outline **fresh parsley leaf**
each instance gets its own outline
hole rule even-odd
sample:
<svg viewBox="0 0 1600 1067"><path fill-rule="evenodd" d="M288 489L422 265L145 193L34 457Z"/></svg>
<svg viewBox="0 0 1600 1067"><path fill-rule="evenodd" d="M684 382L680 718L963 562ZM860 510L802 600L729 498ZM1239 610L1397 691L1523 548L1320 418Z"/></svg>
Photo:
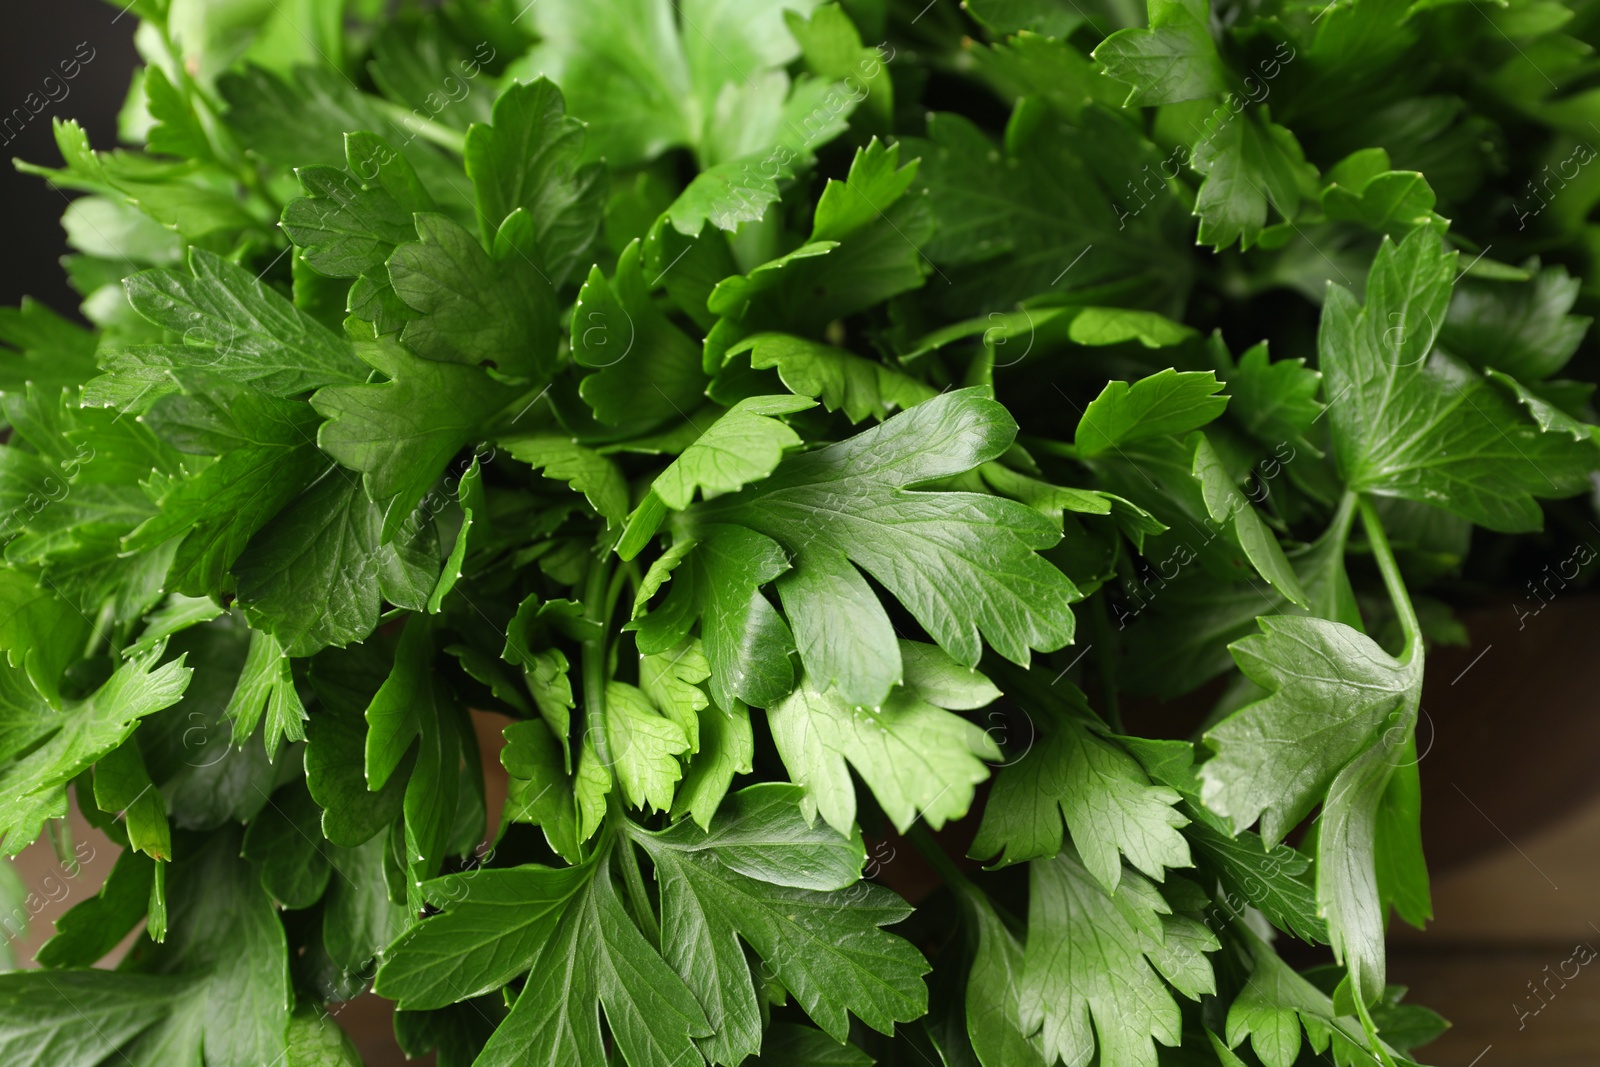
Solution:
<svg viewBox="0 0 1600 1067"><path fill-rule="evenodd" d="M604 169L596 164L579 164L584 145L583 125L567 115L561 90L542 77L528 84L511 83L494 102L493 125L476 125L468 131L465 147L465 166L475 189L477 210L487 242L492 243L502 222L519 208L526 210L533 222L539 261L552 286L559 289L583 263L600 230Z"/></svg>
<svg viewBox="0 0 1600 1067"><path fill-rule="evenodd" d="M974 389L943 394L841 443L794 457L764 481L735 495L702 505L692 516L698 523L737 523L791 548L796 578L779 584L808 673L839 685L852 702L877 705L897 678L891 658L866 673L854 667L844 634L864 624L875 634L886 628L886 614L856 567L883 583L954 660L975 667L983 638L1004 658L1025 664L1030 648L1055 649L1071 639L1073 620L1069 605L1078 595L1068 579L1035 553L1058 539L1055 529L1041 515L1015 502L979 494L917 491L912 487L966 471L1005 452L1015 428L1005 411ZM720 651L707 642L714 673L719 669ZM929 581L912 581L912 567Z"/></svg>
<svg viewBox="0 0 1600 1067"><path fill-rule="evenodd" d="M716 1036L699 1043L701 1050L713 1063L737 1062L761 1048L761 1014L741 942L748 943L806 1013L837 1042L847 1040L850 1014L885 1034L926 1010L925 961L911 944L876 928L898 922L908 911L891 892L856 881L865 855L859 836L842 837L825 827L808 828L796 809L795 789L771 783L734 793L705 831L685 822L658 834L637 833L636 838L654 862L660 888L664 957L689 983L706 1010Z"/></svg>
<svg viewBox="0 0 1600 1067"><path fill-rule="evenodd" d="M768 720L776 746L793 782L803 790L801 808L809 819L820 813L825 821L843 834L855 823L856 798L848 767L853 766L895 826L904 832L920 815L936 828L967 813L975 785L989 776L984 760L999 760L1000 752L986 732L950 710L972 710L990 704L999 694L982 675L966 669L932 646L901 641L899 651L907 679L877 708L849 704L836 690L820 690L806 677L787 698L768 708Z"/></svg>
<svg viewBox="0 0 1600 1067"><path fill-rule="evenodd" d="M1037 1030L1045 1058L1081 1062L1098 1052L1105 1062L1155 1065L1155 1041L1172 1047L1180 1042L1181 1013L1164 980L1193 1000L1214 990L1214 979L1204 954L1219 947L1216 938L1198 922L1175 914L1150 882L1134 872L1125 872L1114 893L1091 876L1070 847L1051 859L1036 860L1030 867L1029 934L1024 952L1021 985L1021 1012L1024 1035Z"/></svg>
<svg viewBox="0 0 1600 1067"><path fill-rule="evenodd" d="M472 365L490 364L506 375L541 380L547 378L554 359L556 323L552 283L533 258L535 223L526 210L510 215L496 228L491 255L463 228L442 214L420 213L413 216L418 241L397 247L388 262L391 283L401 299L421 315L405 324L402 336L407 347L423 359Z"/></svg>
<svg viewBox="0 0 1600 1067"><path fill-rule="evenodd" d="M189 260L191 276L172 270L144 271L127 279L128 299L141 315L177 338L177 343L129 349L124 356L131 366L198 367L276 396L291 397L328 384L362 381L365 374L349 343L326 329L244 269L209 252L193 248Z"/></svg>
<svg viewBox="0 0 1600 1067"><path fill-rule="evenodd" d="M1190 822L1176 807L1180 798L1176 790L1153 783L1136 760L1114 743L1098 736L1084 723L1064 718L1001 774L985 807L984 819L969 851L979 857L999 855L1004 864L1054 856L1061 851L1063 819L1085 867L1111 892L1121 881L1123 860L1153 879L1162 880L1166 868L1192 866L1189 845L1179 830Z"/></svg>
<svg viewBox="0 0 1600 1067"><path fill-rule="evenodd" d="M1132 87L1124 104L1133 107L1184 101L1225 91L1229 86L1209 26L1211 15L1208 0L1150 0L1148 7L1149 29L1121 29L1104 40L1092 54L1109 76Z"/></svg>
<svg viewBox="0 0 1600 1067"><path fill-rule="evenodd" d="M1398 245L1385 240L1374 261L1363 306L1344 288L1331 287L1318 338L1335 453L1349 489L1403 497L1450 510L1479 524L1506 531L1538 529L1542 520L1535 496L1562 497L1582 491L1594 462L1593 445L1539 429L1478 375L1442 353L1433 353L1434 341L1446 320L1455 266L1455 253L1445 253L1433 232L1421 230Z"/></svg>

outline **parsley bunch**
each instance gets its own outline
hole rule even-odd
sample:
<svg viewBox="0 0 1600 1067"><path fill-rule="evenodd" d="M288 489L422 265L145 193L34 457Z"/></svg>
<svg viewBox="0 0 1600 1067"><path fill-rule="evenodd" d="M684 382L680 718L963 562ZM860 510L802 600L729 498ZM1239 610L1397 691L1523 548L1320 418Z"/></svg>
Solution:
<svg viewBox="0 0 1600 1067"><path fill-rule="evenodd" d="M361 1062L329 1008L370 989L394 1002L400 1047L448 1065L977 1064L990 1067L1403 1063L1445 1023L1385 982L1384 924L1429 918L1414 734L1429 642L1458 636L1447 602L1471 542L1581 525L1598 452L1585 341L1600 170L1590 170L1596 3L1374 0L965 0L451 0L438 4L136 0L142 57L114 151L58 121L59 168L22 165L71 192L68 269L90 329L32 302L1 313L0 842L13 855L49 829L65 856L68 798L124 848L103 888L64 915L34 970L0 975L0 1058L9 1063L310 1067ZM1189 739L1134 735L1130 701L1197 693L1205 716ZM911 904L882 884L916 885L914 847L943 883ZM1323 949L1332 963L1297 972L1277 952L1290 939ZM114 969L92 967L144 925Z"/></svg>

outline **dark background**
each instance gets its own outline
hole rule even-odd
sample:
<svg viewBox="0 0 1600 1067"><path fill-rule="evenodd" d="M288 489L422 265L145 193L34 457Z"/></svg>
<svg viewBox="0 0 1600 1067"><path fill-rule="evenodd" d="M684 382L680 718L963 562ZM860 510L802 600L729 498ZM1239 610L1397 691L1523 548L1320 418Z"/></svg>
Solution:
<svg viewBox="0 0 1600 1067"><path fill-rule="evenodd" d="M31 117L19 136L0 131L0 198L6 220L4 250L0 254L0 306L13 306L27 294L61 312L77 316L78 297L68 285L59 259L67 250L60 218L71 193L56 190L40 178L15 171L12 159L57 166L61 163L51 129L51 118L74 118L84 126L94 147L101 150L115 146L117 118L138 59L132 41L138 19L101 0L33 0L6 5L7 30L0 38L0 118L23 106L30 91L48 100L44 109ZM95 50L94 56L69 83L69 92L61 101L49 101L40 85L47 76L60 76L59 62L71 58L83 41Z"/></svg>

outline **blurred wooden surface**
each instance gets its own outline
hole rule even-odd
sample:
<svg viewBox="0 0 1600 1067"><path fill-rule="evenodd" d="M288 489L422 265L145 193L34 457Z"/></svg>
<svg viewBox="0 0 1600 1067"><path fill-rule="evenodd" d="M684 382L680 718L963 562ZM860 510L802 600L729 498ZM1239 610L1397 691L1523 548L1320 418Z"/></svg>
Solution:
<svg viewBox="0 0 1600 1067"><path fill-rule="evenodd" d="M1420 1054L1421 1061L1439 1067L1510 1067L1534 1063L1546 1067L1592 1067L1600 1062L1600 958L1581 964L1600 943L1600 803L1594 802L1542 832L1505 839L1493 825L1495 812L1476 809L1464 795L1440 796L1435 792L1423 817L1457 820L1460 834L1492 837L1500 844L1477 861L1434 879L1434 921L1421 933L1395 921L1391 926L1390 981L1410 985L1409 999L1430 1006L1452 1021L1452 1029Z"/></svg>

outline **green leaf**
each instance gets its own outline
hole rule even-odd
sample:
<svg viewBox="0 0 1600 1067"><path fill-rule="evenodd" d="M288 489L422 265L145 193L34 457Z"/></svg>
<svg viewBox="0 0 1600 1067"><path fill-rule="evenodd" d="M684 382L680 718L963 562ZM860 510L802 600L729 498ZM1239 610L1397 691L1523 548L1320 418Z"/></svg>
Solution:
<svg viewBox="0 0 1600 1067"><path fill-rule="evenodd" d="M1315 198L1317 187L1316 168L1307 162L1293 132L1270 121L1264 109L1259 113L1227 115L1220 130L1197 143L1192 158L1192 168L1205 176L1195 201L1195 212L1201 219L1198 241L1222 250L1237 242L1244 251L1258 242L1267 223L1269 206L1285 220L1296 219L1302 198Z"/></svg>
<svg viewBox="0 0 1600 1067"><path fill-rule="evenodd" d="M771 155L757 155L727 160L701 170L670 206L664 216L680 234L693 237L700 235L707 221L720 230L736 232L742 224L759 222L770 207L782 199L778 180L793 178L793 172Z"/></svg>
<svg viewBox="0 0 1600 1067"><path fill-rule="evenodd" d="M886 149L876 142L857 152L846 181L830 180L816 206L811 237L805 244L742 275L722 278L706 299L706 308L721 318L706 339L704 365L709 374L723 364L729 347L754 332L773 331L803 334L923 285L928 269L924 248L935 231L926 198L910 194L918 163L899 166L900 145Z"/></svg>
<svg viewBox="0 0 1600 1067"><path fill-rule="evenodd" d="M1338 1016L1332 999L1283 962L1270 947L1248 932L1243 936L1254 962L1248 981L1230 1006L1226 1022L1226 1045L1237 1049L1248 1036L1253 1051L1267 1067L1290 1067L1302 1047L1302 1028L1307 1046L1316 1054L1326 1056L1330 1050L1336 1062L1354 1064L1374 1059L1357 1019ZM1395 1050L1380 1040L1376 1046L1392 1057Z"/></svg>
<svg viewBox="0 0 1600 1067"><path fill-rule="evenodd" d="M1071 316L1068 326L1068 338L1075 343L1094 346L1106 346L1135 340L1147 348L1160 348L1179 344L1193 336L1195 331L1155 312L1105 307L1083 307Z"/></svg>
<svg viewBox="0 0 1600 1067"><path fill-rule="evenodd" d="M382 171L363 181L359 161L353 157L357 149L356 135L346 135L346 151L350 158L349 169L316 165L298 169L297 176L305 195L286 204L281 224L308 264L320 273L335 278L351 278L379 273L396 247L416 239L411 213L435 209L402 158L396 157L391 166L399 169L394 191L381 178Z"/></svg>
<svg viewBox="0 0 1600 1067"><path fill-rule="evenodd" d="M651 159L674 147L691 147L704 167L784 143L793 152L814 149L844 127L821 105L826 83L802 83L793 89L781 68L800 52L782 19L786 6L809 12L816 0L792 4L763 0L740 7L736 18L725 0L688 0L680 10L666 0L631 0L601 9L573 0L557 0L531 12L541 42L512 70L529 76L540 71L562 86L573 114L588 124L588 158L604 158L613 166L626 167Z"/></svg>
<svg viewBox="0 0 1600 1067"><path fill-rule="evenodd" d="M348 468L361 471L367 497L384 509L382 540L385 544L396 536L457 452L480 436L496 414L518 402L519 392L497 381L478 368L418 358L390 339L359 346L363 359L389 379L383 383L322 388L311 399L311 406L327 420L316 433L319 447Z"/></svg>
<svg viewBox="0 0 1600 1067"><path fill-rule="evenodd" d="M24 1065L61 1065L65 1067L92 1067L115 1055L119 1047L167 1016L182 999L192 983L184 978L129 974L100 970L28 971L0 975L0 1052L9 1062Z"/></svg>
<svg viewBox="0 0 1600 1067"><path fill-rule="evenodd" d="M188 257L192 276L173 270L152 270L133 275L126 282L129 302L145 319L178 337L177 343L127 349L123 355L133 366L196 367L276 396L289 397L331 384L363 381L366 372L347 341L325 328L244 269L198 247Z"/></svg>
<svg viewBox="0 0 1600 1067"><path fill-rule="evenodd" d="M478 211L486 242L492 243L502 220L521 207L533 220L539 265L557 290L585 263L600 229L604 170L597 164L580 165L585 139L583 124L567 115L561 90L541 77L528 84L508 84L494 103L493 125L469 128L465 148L465 166L474 186Z"/></svg>
<svg viewBox="0 0 1600 1067"><path fill-rule="evenodd" d="M1570 314L1582 284L1559 265L1540 269L1536 260L1529 267L1536 272L1527 282L1483 281L1470 277L1457 280L1439 338L1441 346L1481 370L1491 366L1524 381L1536 382L1548 377L1565 366L1581 343L1591 323L1590 317Z"/></svg>
<svg viewBox="0 0 1600 1067"><path fill-rule="evenodd" d="M275 792L261 813L246 830L243 846L243 856L259 865L262 886L277 903L288 909L309 908L323 898L333 872L322 850L324 840L319 827L321 811L301 780Z"/></svg>
<svg viewBox="0 0 1600 1067"><path fill-rule="evenodd" d="M352 1040L327 1012L318 1013L308 1006L297 1011L290 1017L287 1034L287 1053L284 1067L360 1067L363 1062Z"/></svg>
<svg viewBox="0 0 1600 1067"><path fill-rule="evenodd" d="M768 719L775 744L793 782L803 790L802 809L809 820L818 814L840 833L850 833L856 819L856 796L848 767L854 767L885 813L902 833L920 816L935 828L966 815L973 797L973 787L990 775L984 760L999 760L999 749L982 729L949 711L982 708L1000 695L983 676L968 670L930 646L901 642L900 653L907 666L907 680L877 710L849 704L835 690L820 691L805 677L787 698L768 708Z"/></svg>
<svg viewBox="0 0 1600 1067"><path fill-rule="evenodd" d="M552 850L570 862L578 862L581 858L578 842L575 802L565 767L566 755L548 725L540 721L521 721L507 726L504 731L506 745L499 756L512 781L507 798L506 819L540 825Z"/></svg>
<svg viewBox="0 0 1600 1067"><path fill-rule="evenodd" d="M743 703L736 700L728 710L709 703L697 712L699 749L689 758L670 813L675 820L688 813L701 828L707 828L729 789L735 775L752 773L755 747L749 712Z"/></svg>
<svg viewBox="0 0 1600 1067"><path fill-rule="evenodd" d="M1125 106L1145 106L1190 100L1226 91L1230 84L1208 27L1210 12L1207 0L1149 0L1149 29L1122 29L1108 36L1092 53L1109 77L1131 86Z"/></svg>
<svg viewBox="0 0 1600 1067"><path fill-rule="evenodd" d="M1436 196L1424 175L1416 171L1388 171L1368 179L1358 190L1336 184L1325 189L1322 196L1323 209L1329 218L1360 223L1369 229L1400 239L1419 228L1430 228L1442 233L1449 223L1435 212Z"/></svg>
<svg viewBox="0 0 1600 1067"><path fill-rule="evenodd" d="M1330 942L1368 1000L1383 989L1383 911L1374 872L1373 849L1380 800L1415 725L1421 692L1421 655L1397 661L1364 635L1342 624L1314 618L1268 617L1260 620L1263 634L1236 642L1231 648L1245 674L1270 694L1208 729L1204 739L1216 754L1200 767L1204 803L1242 828L1261 818L1262 836L1270 847L1321 802L1324 809L1317 844L1317 897L1329 921Z"/></svg>
<svg viewBox="0 0 1600 1067"><path fill-rule="evenodd" d="M0 648L8 653L7 660L13 667L22 668L35 689L53 706L59 705L61 673L75 657L75 650L82 647L91 625L83 613L53 590L42 588L35 577L11 567L0 567Z"/></svg>
<svg viewBox="0 0 1600 1067"><path fill-rule="evenodd" d="M410 616L395 648L392 669L367 706L365 716L368 727L365 746L365 777L369 791L380 791L388 782L421 729L421 708L431 695L433 647L430 626L424 617Z"/></svg>
<svg viewBox="0 0 1600 1067"><path fill-rule="evenodd" d="M223 714L233 720L232 742L241 749L265 717L264 742L268 759L274 761L280 744L285 740L297 742L306 740L304 722L308 717L295 687L290 660L274 637L265 631L251 630L250 649L236 685Z"/></svg>
<svg viewBox="0 0 1600 1067"><path fill-rule="evenodd" d="M498 988L525 971L529 976L523 990L477 1061L486 1067L524 1062L599 1064L605 1062L599 1007L619 1051L629 1063L660 1066L695 1061L699 1056L693 1040L713 1032L692 992L664 961L629 918L612 884L609 846L585 865L557 870L534 865L453 875L429 884L428 896L443 912L414 926L396 943L379 972L375 989L409 1009L441 1006Z"/></svg>
<svg viewBox="0 0 1600 1067"><path fill-rule="evenodd" d="M155 788L137 745L126 743L96 760L94 775L95 802L101 811L122 816L129 838L129 847L160 861L172 859L172 845L165 800Z"/></svg>
<svg viewBox="0 0 1600 1067"><path fill-rule="evenodd" d="M180 1003L172 1006L159 1025L147 1031L126 1050L132 1062L151 1062L153 1058L172 1056L175 1062L197 1063L203 1054L222 1063L271 1063L284 1058L291 997L285 930L252 865L239 856L241 840L237 831L224 830L196 843L176 860L169 897L171 928L164 944L150 948L137 962L138 969L159 974L197 974Z"/></svg>
<svg viewBox="0 0 1600 1067"><path fill-rule="evenodd" d="M964 666L977 666L983 638L1005 659L1026 664L1030 649L1057 649L1071 639L1074 619L1068 605L1079 596L1069 579L1035 553L1059 539L1050 520L1016 502L974 493L915 491L912 487L965 472L1005 452L1016 428L1001 406L970 389L945 393L845 441L788 459L771 477L732 496L703 504L691 514L700 522L735 522L774 539L792 551L797 585L779 584L808 673L820 679L838 679L847 699L877 705L895 678L888 660L866 673L849 664L846 634L883 632L887 616L855 566L884 584L944 650ZM721 650L706 642L714 674L721 669Z"/></svg>
<svg viewBox="0 0 1600 1067"><path fill-rule="evenodd" d="M1134 872L1125 872L1116 892L1107 891L1081 864L1071 847L1052 859L1035 860L1030 867L1029 922L1021 982L1021 1012L1025 1034L1043 1025L1037 1040L1046 1057L1084 1063L1098 1049L1102 1062L1155 1067L1155 1042L1174 1047L1180 1042L1180 1010L1162 979L1193 1000L1215 990L1211 968L1203 953L1216 950L1219 941L1197 921L1176 915L1152 884Z"/></svg>
<svg viewBox="0 0 1600 1067"><path fill-rule="evenodd" d="M1311 944L1328 942L1326 922L1320 917L1313 887L1306 876L1311 867L1310 859L1282 842L1268 849L1259 835L1244 830L1232 837L1197 818L1186 830L1200 866L1217 873L1224 887L1262 912L1274 925Z"/></svg>
<svg viewBox="0 0 1600 1067"><path fill-rule="evenodd" d="M699 715L710 706L710 699L699 685L709 678L710 668L699 641L692 638L675 648L653 655L641 655L639 661L639 687L662 714L680 726L689 742L691 754L699 751Z"/></svg>
<svg viewBox="0 0 1600 1067"><path fill-rule="evenodd" d="M800 436L776 416L791 414L817 406L809 397L766 396L743 399L714 423L657 477L651 488L657 497L676 511L689 507L697 491L707 498L734 491L770 475L782 459L784 452L802 444Z"/></svg>
<svg viewBox="0 0 1600 1067"><path fill-rule="evenodd" d="M1498 531L1537 530L1543 521L1535 496L1564 497L1583 491L1595 462L1594 444L1542 430L1481 377L1442 353L1431 353L1450 300L1456 253L1445 253L1436 235L1422 230L1396 245L1386 239L1373 262L1363 307L1343 288L1330 288L1318 340L1335 454L1349 489L1405 498L1445 509Z"/></svg>
<svg viewBox="0 0 1600 1067"><path fill-rule="evenodd" d="M1263 838L1274 845L1319 802L1338 773L1364 751L1384 744L1385 731L1396 726L1408 732L1420 691L1421 663L1396 661L1369 638L1345 625L1321 619L1272 616L1260 619L1261 633L1236 642L1230 647L1242 671L1272 694L1238 711L1208 730L1204 739L1217 755L1199 766L1206 805L1246 827L1261 819Z"/></svg>
<svg viewBox="0 0 1600 1067"><path fill-rule="evenodd" d="M289 656L306 656L328 646L339 647L365 639L377 625L380 597L379 589L381 512L369 501L355 477L333 468L256 534L234 565L239 602L252 626L269 632Z"/></svg>
<svg viewBox="0 0 1600 1067"><path fill-rule="evenodd" d="M886 125L892 120L894 108L892 80L885 72L884 46L864 47L855 20L862 18L859 11L846 12L845 8L829 3L815 9L808 20L795 11L785 11L785 22L800 46L806 66L819 77L843 83L853 96L864 92L866 99L862 102L877 124Z"/></svg>
<svg viewBox="0 0 1600 1067"><path fill-rule="evenodd" d="M605 694L607 743L613 771L624 796L632 807L665 811L671 809L674 787L683 773L676 756L692 750L692 744L682 725L661 713L647 695L638 688L623 682L607 682Z"/></svg>
<svg viewBox="0 0 1600 1067"><path fill-rule="evenodd" d="M1051 1067L1036 1036L1025 1032L1022 1025L1022 981L1025 949L1005 926L984 894L973 889L962 894L974 926L977 945L967 982L965 999L966 1031L978 1061L988 1067Z"/></svg>
<svg viewBox="0 0 1600 1067"><path fill-rule="evenodd" d="M744 527L712 526L700 542L684 542L692 549L674 573L675 579L667 597L655 610L628 625L637 631L638 649L644 654L662 653L680 644L699 617L703 645L711 670L709 685L713 700L719 707L731 707L737 699L759 707L773 705L794 687L794 674L787 656L794 646L789 628L759 589L789 567L783 548L770 538Z"/></svg>
<svg viewBox="0 0 1600 1067"><path fill-rule="evenodd" d="M1301 442L1325 409L1316 399L1322 380L1321 374L1305 366L1304 359L1269 360L1266 344L1251 346L1239 359L1236 367L1226 373L1226 385L1231 398L1230 415L1261 443L1273 449L1287 442Z"/></svg>
<svg viewBox="0 0 1600 1067"><path fill-rule="evenodd" d="M1152 292L1184 292L1190 283L1188 262L1165 253L1170 242L1191 240L1188 210L1174 197L1161 190L1132 218L1119 205L1130 182L1136 186L1164 164L1161 153L1136 133L1122 117L1098 106L1084 109L1081 120L1068 125L1042 102L1024 99L1018 106L999 149L979 127L959 115L940 113L929 118L927 140L902 139L906 151L921 158L917 185L924 190L934 223L932 234L917 245L949 280L940 293L942 310L947 318L1011 312L1022 294L1094 294L1087 299L1103 304L1102 294L1123 293L1137 301Z"/></svg>
<svg viewBox="0 0 1600 1067"><path fill-rule="evenodd" d="M1108 891L1115 892L1123 875L1123 860L1154 880L1162 881L1166 868L1191 867L1190 847L1179 830L1190 822L1178 809L1179 792L1153 783L1136 760L1115 743L1102 739L1076 719L1062 718L1045 737L1031 746L1002 772L986 803L983 821L969 851L973 856L998 856L1006 864L1054 856L1061 850L1063 819L1083 864Z"/></svg>
<svg viewBox="0 0 1600 1067"><path fill-rule="evenodd" d="M164 649L158 648L121 666L105 683L83 700L64 700L39 745L0 772L0 847L13 856L38 836L45 819L64 817L66 810L65 784L117 748L132 734L139 720L178 702L192 675L182 657L157 667Z"/></svg>
<svg viewBox="0 0 1600 1067"><path fill-rule="evenodd" d="M799 814L794 788L768 783L734 794L705 831L684 822L659 834L633 833L655 864L661 895L663 955L696 992L715 1033L699 1045L712 1062L737 1063L761 1047L761 1014L741 941L749 945L810 1017L838 1042L848 1038L850 1012L881 1033L893 1033L895 1023L914 1019L926 1010L925 961L912 945L876 928L897 922L910 912L892 892L857 882L865 853L858 835L842 838L826 827L809 828Z"/></svg>
<svg viewBox="0 0 1600 1067"><path fill-rule="evenodd" d="M1211 372L1179 372L1169 369L1130 384L1112 380L1082 414L1073 440L1079 456L1087 458L1138 440L1189 432L1218 418L1227 407L1228 397L1214 395L1225 387Z"/></svg>
<svg viewBox="0 0 1600 1067"><path fill-rule="evenodd" d="M180 590L195 595L222 596L232 584L228 573L253 536L329 468L315 447L316 413L303 403L278 399L207 372L187 371L179 376L184 392L161 398L144 417L145 425L182 452L217 456L216 462L201 467L192 476L170 482L157 500L161 513L145 521L122 540L125 549L147 549L182 534L168 579Z"/></svg>
<svg viewBox="0 0 1600 1067"><path fill-rule="evenodd" d="M225 117L230 130L249 148L251 155L285 168L321 164L336 166L345 163L346 135L354 131L372 131L375 136L387 137L449 212L465 219L472 213L459 166L418 134L417 124L409 116L399 117L376 98L359 91L353 81L340 70L310 65L299 67L287 78L251 65L218 78L218 90L227 106Z"/></svg>
<svg viewBox="0 0 1600 1067"><path fill-rule="evenodd" d="M620 526L628 516L628 485L617 465L608 458L567 438L550 435L501 437L499 443L516 459L544 472L545 477L566 482L576 491L583 494L598 515L606 519L609 525Z"/></svg>
<svg viewBox="0 0 1600 1067"><path fill-rule="evenodd" d="M6 346L0 354L0 388L7 392L21 392L28 382L50 390L83 382L95 373L96 336L29 297L23 297L19 307L0 308L0 342Z"/></svg>
<svg viewBox="0 0 1600 1067"><path fill-rule="evenodd" d="M345 167L316 165L299 168L298 177L306 196L289 201L283 212L282 227L301 252L301 258L316 272L332 277L357 279L348 294L348 310L385 333L397 330L414 315L393 291L385 264L397 247L415 239L412 213L438 211L438 206L405 156L374 133L345 133Z"/></svg>
<svg viewBox="0 0 1600 1067"><path fill-rule="evenodd" d="M323 811L322 832L332 844L355 849L373 838L399 815L411 769L409 762L391 775L380 792L369 793L365 774L367 726L364 712L387 676L388 665L378 649L360 645L353 650L318 655L311 675L312 685L324 706L308 720L305 771L308 788Z"/></svg>
<svg viewBox="0 0 1600 1067"><path fill-rule="evenodd" d="M1064 512L1111 516L1125 536L1142 552L1145 538L1165 532L1167 527L1143 509L1112 493L1051 485L1015 472L997 462L989 462L978 468L984 481L997 492L1026 504L1043 514L1064 530Z"/></svg>
<svg viewBox="0 0 1600 1067"><path fill-rule="evenodd" d="M1309 607L1309 600L1276 537L1259 516L1245 495L1233 482L1221 460L1204 434L1196 433L1193 440L1194 454L1193 473L1200 486L1211 521L1219 524L1232 523L1231 532L1258 573L1289 601L1302 607Z"/></svg>
<svg viewBox="0 0 1600 1067"><path fill-rule="evenodd" d="M703 403L705 383L699 346L655 306L641 266L642 246L635 240L620 255L613 278L608 282L598 267L592 268L573 309L571 327L573 359L583 366L597 369L579 382L579 393L599 421L613 426L645 427L680 418Z"/></svg>
<svg viewBox="0 0 1600 1067"><path fill-rule="evenodd" d="M413 217L419 241L398 247L388 261L390 280L400 299L422 315L406 324L402 336L407 347L423 359L472 365L490 364L506 375L544 381L554 366L557 327L552 284L530 257L534 224L526 211L507 217L496 232L492 258L467 231L443 215L420 212Z"/></svg>
<svg viewBox="0 0 1600 1067"><path fill-rule="evenodd" d="M936 390L902 372L829 345L783 333L757 333L728 348L727 359L749 352L752 370L776 369L784 386L797 395L816 398L829 412L843 410L852 423L858 423L870 416L882 421L896 408L909 408L938 394Z"/></svg>
<svg viewBox="0 0 1600 1067"><path fill-rule="evenodd" d="M121 852L96 894L78 902L56 920L56 933L38 951L36 959L40 966L53 969L89 967L105 957L146 917L151 895L156 863L143 853L128 849Z"/></svg>

